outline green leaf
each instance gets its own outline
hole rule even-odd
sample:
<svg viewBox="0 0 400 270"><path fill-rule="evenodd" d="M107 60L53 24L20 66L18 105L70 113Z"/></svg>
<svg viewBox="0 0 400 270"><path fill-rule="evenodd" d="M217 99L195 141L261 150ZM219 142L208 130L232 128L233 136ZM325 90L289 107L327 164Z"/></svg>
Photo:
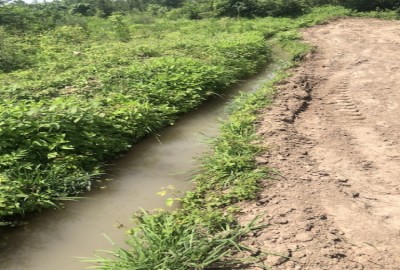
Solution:
<svg viewBox="0 0 400 270"><path fill-rule="evenodd" d="M47 158L49 159L53 159L57 157L58 156L58 152L50 152L49 154L48 152Z"/></svg>
<svg viewBox="0 0 400 270"><path fill-rule="evenodd" d="M172 207L172 206L174 203L175 199L173 198L169 198L167 199L166 200L166 204L168 207Z"/></svg>

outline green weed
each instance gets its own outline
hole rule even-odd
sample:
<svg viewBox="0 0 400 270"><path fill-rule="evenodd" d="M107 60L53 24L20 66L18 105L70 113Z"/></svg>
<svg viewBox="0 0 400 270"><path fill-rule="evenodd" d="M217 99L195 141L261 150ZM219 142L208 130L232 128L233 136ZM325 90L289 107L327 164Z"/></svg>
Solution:
<svg viewBox="0 0 400 270"><path fill-rule="evenodd" d="M211 234L207 227L193 219L189 225L182 220L182 215L176 212L170 213L165 212L149 214L145 212L141 212L135 216L136 227L128 232L129 238L127 242L129 248L125 249L120 249L110 254L117 259L100 257L86 260L100 265L91 267L97 269L173 269L203 269L213 266L222 266L226 267L234 265L238 263L232 256L234 252L245 248L237 244L238 240L251 231L258 227L253 223L243 227L226 223L220 225L216 234Z"/></svg>

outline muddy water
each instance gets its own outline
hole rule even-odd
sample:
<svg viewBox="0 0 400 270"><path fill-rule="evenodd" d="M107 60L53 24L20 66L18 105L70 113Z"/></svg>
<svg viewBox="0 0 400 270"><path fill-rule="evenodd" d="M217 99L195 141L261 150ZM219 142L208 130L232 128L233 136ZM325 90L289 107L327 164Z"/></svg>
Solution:
<svg viewBox="0 0 400 270"><path fill-rule="evenodd" d="M205 140L209 137L217 135L219 122L226 114L224 109L226 104L241 91L251 91L256 89L263 83L271 78L274 66L269 66L253 77L205 104L198 109L184 116L174 126L166 128L156 136L149 137L133 147L125 156L117 161L111 166L110 173L112 180L101 188L88 193L86 197L76 202L68 202L63 209L50 210L29 218L25 225L0 230L0 234L5 243L0 249L0 270L79 270L84 269L89 265L80 261L79 257L92 257L95 250L109 250L113 248L107 237L111 238L117 245L123 245L124 231L129 225L131 213L141 208L146 209L165 207L165 198L156 195L162 188L171 185L180 190L187 190L191 188L189 180L197 163L193 159L206 150Z"/></svg>

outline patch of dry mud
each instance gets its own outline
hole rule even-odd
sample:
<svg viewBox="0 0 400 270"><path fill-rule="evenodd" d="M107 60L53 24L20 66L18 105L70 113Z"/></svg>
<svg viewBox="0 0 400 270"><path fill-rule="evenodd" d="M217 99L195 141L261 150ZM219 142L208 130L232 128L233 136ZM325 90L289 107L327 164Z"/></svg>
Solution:
<svg viewBox="0 0 400 270"><path fill-rule="evenodd" d="M400 22L369 19L343 19L305 30L303 34L305 40L317 48L315 52L307 56L304 62L293 70L293 76L280 84L274 106L266 111L259 131L271 151L258 158L258 162L277 169L280 175L273 181L267 180L258 202L244 204L240 219L244 222L259 214L264 215L263 222L270 225L244 242L255 249L270 252L270 255L260 255L260 266L246 269L307 269L312 270L333 269L400 269Z"/></svg>

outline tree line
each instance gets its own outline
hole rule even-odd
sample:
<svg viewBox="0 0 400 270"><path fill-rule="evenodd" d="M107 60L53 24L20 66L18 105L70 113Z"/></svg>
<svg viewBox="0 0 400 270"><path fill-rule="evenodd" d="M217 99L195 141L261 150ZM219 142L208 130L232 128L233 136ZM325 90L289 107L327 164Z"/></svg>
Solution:
<svg viewBox="0 0 400 270"><path fill-rule="evenodd" d="M373 1L367 0L58 0L50 2L28 4L21 0L0 0L0 25L11 28L20 29L41 30L51 28L58 24L63 23L69 19L72 15L84 16L92 16L107 17L115 13L146 13L152 16L156 16L168 14L172 18L181 18L198 19L214 17L262 17L271 16L275 17L284 16L297 16L309 12L312 7L329 4L340 5L359 11L380 10L400 8L400 2L397 0L377 0Z"/></svg>

